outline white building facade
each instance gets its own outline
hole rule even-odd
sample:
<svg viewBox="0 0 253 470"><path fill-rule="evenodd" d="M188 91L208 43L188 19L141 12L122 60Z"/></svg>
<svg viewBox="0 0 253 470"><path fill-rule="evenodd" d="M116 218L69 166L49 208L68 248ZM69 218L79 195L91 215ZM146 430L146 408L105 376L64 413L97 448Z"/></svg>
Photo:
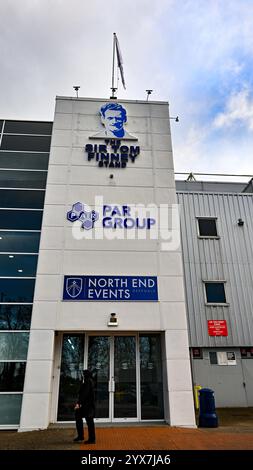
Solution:
<svg viewBox="0 0 253 470"><path fill-rule="evenodd" d="M172 426L195 426L195 421L188 338L179 224L172 218L176 197L168 106L167 102L126 101L57 97L55 109L37 273L20 423L21 431L47 428L50 423L73 421L73 404L76 398L82 370L88 367L92 371L95 383L96 399L96 420L102 422L132 422L164 420ZM164 219L161 215L161 206L167 215L169 237L160 234ZM117 106L105 108L108 103Z"/></svg>

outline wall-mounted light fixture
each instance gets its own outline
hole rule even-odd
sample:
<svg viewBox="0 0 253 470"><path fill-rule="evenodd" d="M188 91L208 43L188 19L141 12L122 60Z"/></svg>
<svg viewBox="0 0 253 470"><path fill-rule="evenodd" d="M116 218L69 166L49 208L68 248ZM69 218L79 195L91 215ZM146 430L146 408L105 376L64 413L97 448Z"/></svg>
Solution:
<svg viewBox="0 0 253 470"><path fill-rule="evenodd" d="M113 327L118 326L118 320L116 314L117 313L111 313L110 316L109 323L108 321L108 326L112 326Z"/></svg>
<svg viewBox="0 0 253 470"><path fill-rule="evenodd" d="M240 217L237 222L238 226L243 226L244 224L244 222Z"/></svg>

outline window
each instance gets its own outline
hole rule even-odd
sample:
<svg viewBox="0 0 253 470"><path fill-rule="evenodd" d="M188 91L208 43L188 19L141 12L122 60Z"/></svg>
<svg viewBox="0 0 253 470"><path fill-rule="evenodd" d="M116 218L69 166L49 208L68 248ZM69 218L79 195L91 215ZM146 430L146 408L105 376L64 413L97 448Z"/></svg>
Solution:
<svg viewBox="0 0 253 470"><path fill-rule="evenodd" d="M37 263L37 259L38 259L37 255L2 254L0 254L0 276L7 277L35 277L36 273Z"/></svg>
<svg viewBox="0 0 253 470"><path fill-rule="evenodd" d="M160 335L150 334L140 335L140 369L141 391L141 419L163 419L164 415L163 400L163 384L162 371L161 352Z"/></svg>
<svg viewBox="0 0 253 470"><path fill-rule="evenodd" d="M5 123L4 131L5 133L26 134L32 134L51 135L52 131L52 122L43 122L21 121L11 121L6 120Z"/></svg>
<svg viewBox="0 0 253 470"><path fill-rule="evenodd" d="M29 330L30 328L32 309L32 305L15 305L5 304L7 305L0 304L0 330Z"/></svg>
<svg viewBox="0 0 253 470"><path fill-rule="evenodd" d="M25 374L26 362L0 362L0 392L22 392L23 390L24 380Z"/></svg>
<svg viewBox="0 0 253 470"><path fill-rule="evenodd" d="M209 352L210 364L214 365L215 363L215 365L218 364L217 355L217 353L215 352L211 352L211 351Z"/></svg>
<svg viewBox="0 0 253 470"><path fill-rule="evenodd" d="M44 203L45 191L19 190L4 189L0 190L0 200L1 208L26 208L43 209Z"/></svg>
<svg viewBox="0 0 253 470"><path fill-rule="evenodd" d="M47 170L48 166L49 154L47 153L35 153L29 152L31 153L17 152L10 152L0 151L0 168L21 169L30 169Z"/></svg>
<svg viewBox="0 0 253 470"><path fill-rule="evenodd" d="M27 356L28 345L29 339L29 332L22 333L18 332L0 332L0 361L10 361L18 359L19 360L26 360Z"/></svg>
<svg viewBox="0 0 253 470"><path fill-rule="evenodd" d="M0 278L0 301L3 303L29 303L33 301L35 279L4 279Z"/></svg>
<svg viewBox="0 0 253 470"><path fill-rule="evenodd" d="M0 209L0 230L2 229L11 230L9 229L32 230L41 230L42 217L43 211L24 210L20 210Z"/></svg>
<svg viewBox="0 0 253 470"><path fill-rule="evenodd" d="M8 135L4 134L2 139L1 148L3 150L10 150L29 151L48 152L50 148L51 136L36 136L28 135L30 136L22 135Z"/></svg>
<svg viewBox="0 0 253 470"><path fill-rule="evenodd" d="M203 353L201 348L192 348L192 355L193 359L202 359L203 357Z"/></svg>
<svg viewBox="0 0 253 470"><path fill-rule="evenodd" d="M199 236L202 237L216 237L218 236L217 233L216 218L198 218Z"/></svg>
<svg viewBox="0 0 253 470"><path fill-rule="evenodd" d="M206 300L207 303L216 304L226 304L226 298L225 293L224 282L205 282Z"/></svg>
<svg viewBox="0 0 253 470"><path fill-rule="evenodd" d="M40 232L19 232L15 231L11 232L7 231L0 231L0 252L4 253L5 252L12 253L10 252L17 253L38 253L39 247L40 236Z"/></svg>
<svg viewBox="0 0 253 470"><path fill-rule="evenodd" d="M240 349L241 353L241 357L245 359L253 359L253 347L245 347Z"/></svg>
<svg viewBox="0 0 253 470"><path fill-rule="evenodd" d="M236 355L234 351L209 351L210 364L213 365L227 366L231 366L236 365Z"/></svg>
<svg viewBox="0 0 253 470"><path fill-rule="evenodd" d="M20 420L21 409L22 399L22 394L0 394L0 425L15 425L19 424Z"/></svg>
<svg viewBox="0 0 253 470"><path fill-rule="evenodd" d="M13 188L24 188L41 189L45 188L46 184L47 172L43 171L28 171L16 170L18 171L12 170L0 170L0 187Z"/></svg>

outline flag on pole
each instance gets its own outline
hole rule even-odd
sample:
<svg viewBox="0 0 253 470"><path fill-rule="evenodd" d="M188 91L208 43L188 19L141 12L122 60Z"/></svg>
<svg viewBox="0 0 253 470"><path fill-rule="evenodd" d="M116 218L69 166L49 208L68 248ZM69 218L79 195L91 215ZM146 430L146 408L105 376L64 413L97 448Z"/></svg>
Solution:
<svg viewBox="0 0 253 470"><path fill-rule="evenodd" d="M124 76L123 65L123 61L122 56L119 45L118 39L115 33L115 42L117 58L118 66L120 70L121 78L124 89L126 89Z"/></svg>

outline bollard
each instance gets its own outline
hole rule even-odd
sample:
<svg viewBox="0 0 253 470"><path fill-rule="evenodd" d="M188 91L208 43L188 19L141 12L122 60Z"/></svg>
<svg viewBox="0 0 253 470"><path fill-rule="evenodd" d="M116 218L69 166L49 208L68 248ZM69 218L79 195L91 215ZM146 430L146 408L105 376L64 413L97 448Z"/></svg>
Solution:
<svg viewBox="0 0 253 470"><path fill-rule="evenodd" d="M199 390L200 390L203 388L199 385L194 385L194 395L195 407L197 411L199 408Z"/></svg>

